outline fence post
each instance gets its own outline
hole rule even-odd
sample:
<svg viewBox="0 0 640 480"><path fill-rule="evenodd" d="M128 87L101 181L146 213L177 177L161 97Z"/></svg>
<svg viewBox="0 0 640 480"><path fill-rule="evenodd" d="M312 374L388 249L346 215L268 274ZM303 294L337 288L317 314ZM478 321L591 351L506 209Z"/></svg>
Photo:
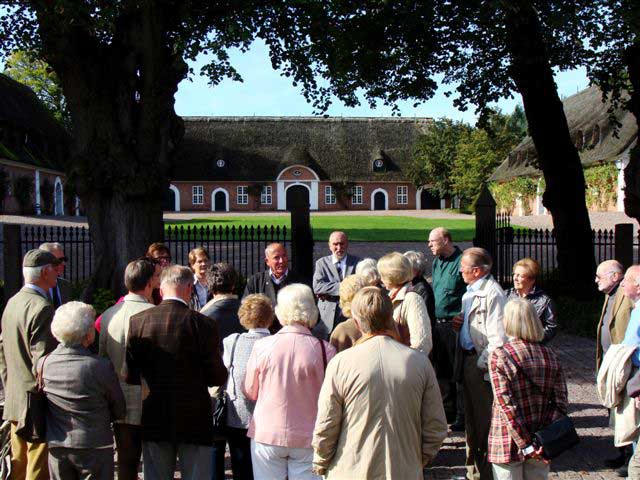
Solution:
<svg viewBox="0 0 640 480"><path fill-rule="evenodd" d="M291 197L290 213L291 211L291 252L293 261L293 265L296 271L307 284L311 285L313 273L313 251L314 245L310 221L309 203L308 198L296 195Z"/></svg>
<svg viewBox="0 0 640 480"><path fill-rule="evenodd" d="M616 224L614 235L615 249L614 251L615 259L619 261L623 266L626 269L633 264L633 224L629 223L622 224Z"/></svg>
<svg viewBox="0 0 640 480"><path fill-rule="evenodd" d="M483 186L475 205L475 222L476 224L475 237L473 241L474 246L481 247L487 250L493 258L493 269L495 274L496 264L496 203L486 184Z"/></svg>
<svg viewBox="0 0 640 480"><path fill-rule="evenodd" d="M21 226L12 224L4 224L3 228L4 236L3 254L4 270L4 293L5 301L19 291L22 286L22 266L21 231Z"/></svg>

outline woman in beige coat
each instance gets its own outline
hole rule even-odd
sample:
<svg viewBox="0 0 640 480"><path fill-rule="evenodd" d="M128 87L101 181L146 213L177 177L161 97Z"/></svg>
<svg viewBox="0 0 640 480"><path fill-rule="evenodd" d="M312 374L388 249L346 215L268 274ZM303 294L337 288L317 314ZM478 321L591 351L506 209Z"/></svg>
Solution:
<svg viewBox="0 0 640 480"><path fill-rule="evenodd" d="M406 345L429 354L432 348L432 335L430 318L423 298L411 290L411 281L413 277L413 270L410 260L398 252L392 252L382 257L378 262L378 270L383 284L388 291L393 307L393 317L400 340Z"/></svg>
<svg viewBox="0 0 640 480"><path fill-rule="evenodd" d="M358 479L381 478L411 480L423 480L423 467L435 457L447 433L447 426L437 381L430 362L424 353L408 348L395 339L391 301L378 287L365 287L356 294L351 305L352 315L363 336L356 345L338 354L328 365L318 401L318 408L312 444L314 451L314 472L329 479Z"/></svg>

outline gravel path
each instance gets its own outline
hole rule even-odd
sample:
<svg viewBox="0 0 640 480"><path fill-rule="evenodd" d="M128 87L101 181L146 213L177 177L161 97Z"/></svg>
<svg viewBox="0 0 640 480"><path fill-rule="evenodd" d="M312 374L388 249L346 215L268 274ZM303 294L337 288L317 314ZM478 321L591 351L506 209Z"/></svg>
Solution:
<svg viewBox="0 0 640 480"><path fill-rule="evenodd" d="M637 235L638 229L638 225L636 221L622 212L593 212L589 214L592 229L614 229L615 225L619 223L630 223L634 224L634 230ZM542 228L549 229L553 228L552 219L550 215L533 215L529 216L511 216L511 224L532 228Z"/></svg>

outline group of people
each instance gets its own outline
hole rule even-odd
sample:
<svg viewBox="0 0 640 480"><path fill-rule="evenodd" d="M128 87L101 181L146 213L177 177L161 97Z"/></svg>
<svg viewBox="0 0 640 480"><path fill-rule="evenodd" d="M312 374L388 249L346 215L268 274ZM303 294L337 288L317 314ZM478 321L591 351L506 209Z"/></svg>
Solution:
<svg viewBox="0 0 640 480"><path fill-rule="evenodd" d="M3 418L11 422L12 472L16 479L112 479L114 475L113 446L115 440L118 479L136 479L141 461L145 479L171 479L177 466L183 479L223 479L228 446L234 479L423 478L423 470L434 459L449 430L465 430L467 479L539 479L548 476L549 464L533 433L567 412L567 388L561 365L550 344L557 330L556 311L552 301L536 284L540 266L530 258L515 263L513 288L505 292L491 275L492 259L483 248L458 249L446 228L432 229L427 244L435 258L428 283L428 263L423 252L390 253L377 260L352 256L345 232L333 232L328 240L330 254L318 260L310 287L290 268L286 248L277 242L266 246L265 270L248 278L240 295L238 273L227 263L211 263L207 250L199 247L189 252L189 266L174 265L168 247L154 242L143 257L130 262L123 273L127 293L96 320L94 308L63 296L64 251L58 243L27 252L22 262L25 285L6 305L1 324L0 369L6 397ZM599 331L600 356L640 321L640 310L626 329L617 315L629 305L605 281L621 278L621 269L598 271L599 286L608 294ZM20 436L29 391L39 375L48 401L46 443L30 443ZM633 277L637 298L625 289L629 299L640 298L639 274ZM640 365L640 354L631 358Z"/></svg>

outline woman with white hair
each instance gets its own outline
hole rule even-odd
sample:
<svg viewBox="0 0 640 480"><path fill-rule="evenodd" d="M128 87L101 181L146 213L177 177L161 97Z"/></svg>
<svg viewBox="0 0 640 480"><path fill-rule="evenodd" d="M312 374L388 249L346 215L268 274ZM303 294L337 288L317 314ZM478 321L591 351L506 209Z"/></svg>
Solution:
<svg viewBox="0 0 640 480"><path fill-rule="evenodd" d="M47 428L46 435L49 452L48 462L51 478L63 480L78 478L114 479L112 421L122 418L126 415L125 399L116 374L110 361L91 353L88 348L93 343L95 336L94 322L95 312L92 306L74 300L60 306L55 313L51 326L52 335L60 342L56 349L39 361L37 368L42 375L47 401Z"/></svg>
<svg viewBox="0 0 640 480"><path fill-rule="evenodd" d="M379 273L377 267L377 263L375 259L370 258L366 258L357 263L355 270L355 274L360 276L364 279L367 286L380 286L381 281Z"/></svg>
<svg viewBox="0 0 640 480"><path fill-rule="evenodd" d="M308 286L301 284L291 284L278 292L275 314L284 327L276 334L257 341L254 345L247 364L244 389L247 398L256 402L254 413L249 425L248 435L251 439L251 456L255 478L318 479L312 472L313 452L311 442L317 410L317 402L327 363L335 354L335 349L328 343L313 336L310 330L317 324L318 312L313 293Z"/></svg>
<svg viewBox="0 0 640 480"><path fill-rule="evenodd" d="M567 412L567 387L561 364L553 349L542 344L545 334L544 328L533 305L525 297L509 300L504 309L504 322L505 334L510 338L509 342L494 350L488 359L489 371L494 393L494 399L488 445L488 460L492 465L494 478L498 480L534 480L547 479L549 472L549 464L544 458L544 451L536 442L534 434L538 430L548 425Z"/></svg>
<svg viewBox="0 0 640 480"><path fill-rule="evenodd" d="M411 289L411 281L413 277L413 270L410 260L398 252L392 252L382 257L378 262L377 266L383 284L388 291L393 305L393 316L399 338L403 343L411 347L422 351L428 355L432 348L432 338L431 321L424 300Z"/></svg>
<svg viewBox="0 0 640 480"><path fill-rule="evenodd" d="M411 283L411 290L420 295L423 299L427 308L433 332L435 321L435 299L433 289L425 277L428 267L428 263L426 257L422 252L409 250L403 254L411 263L413 276Z"/></svg>

